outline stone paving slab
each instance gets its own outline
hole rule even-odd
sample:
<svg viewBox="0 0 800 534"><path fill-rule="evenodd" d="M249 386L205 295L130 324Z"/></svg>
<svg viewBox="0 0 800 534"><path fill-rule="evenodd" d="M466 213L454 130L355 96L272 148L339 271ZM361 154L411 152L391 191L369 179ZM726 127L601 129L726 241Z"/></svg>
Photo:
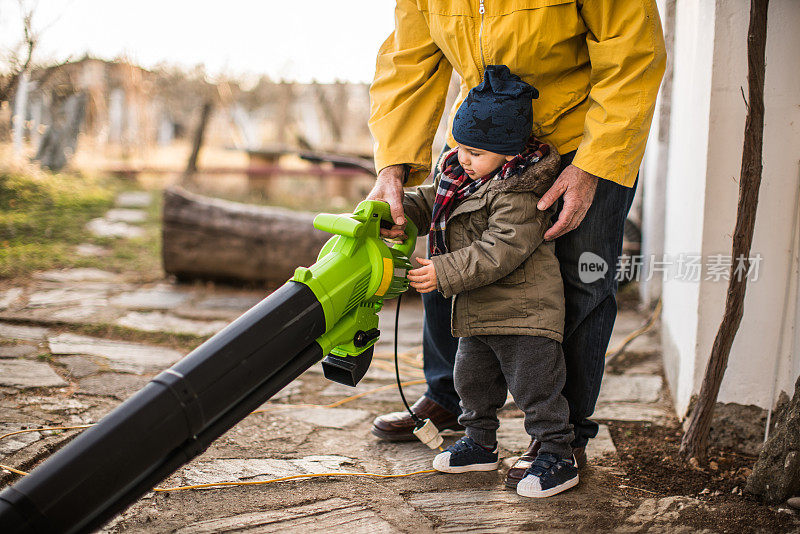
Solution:
<svg viewBox="0 0 800 534"><path fill-rule="evenodd" d="M104 306L75 304L62 307L44 307L28 308L11 312L0 312L0 320L34 322L46 325L54 325L58 326L64 324L78 325L95 324L109 324L125 310Z"/></svg>
<svg viewBox="0 0 800 534"><path fill-rule="evenodd" d="M594 413L591 418L595 420L609 420L635 422L639 421L663 424L667 422L673 417L672 413L663 408L658 406L629 403L598 403Z"/></svg>
<svg viewBox="0 0 800 534"><path fill-rule="evenodd" d="M200 336L213 335L230 324L226 321L201 321L177 317L173 315L160 312L131 312L116 320L115 324L125 327L151 332L161 332L190 334Z"/></svg>
<svg viewBox="0 0 800 534"><path fill-rule="evenodd" d="M303 381L299 379L296 379L273 395L268 401L261 405L259 409L265 409L271 406L274 407L274 401L287 399L292 396L300 394L302 390Z"/></svg>
<svg viewBox="0 0 800 534"><path fill-rule="evenodd" d="M342 429L362 421L367 418L371 417L370 413L364 410L344 408L334 408L310 407L308 408L302 408L288 409L282 412L282 414L296 420L320 427Z"/></svg>
<svg viewBox="0 0 800 534"><path fill-rule="evenodd" d="M150 206L153 200L151 193L144 191L131 191L129 192L123 192L118 195L116 199L116 206L123 208L146 208Z"/></svg>
<svg viewBox="0 0 800 534"><path fill-rule="evenodd" d="M146 234L142 228L121 222L110 221L104 218L97 218L91 220L86 226L87 230L96 236L101 237L132 238L138 238L142 237Z"/></svg>
<svg viewBox="0 0 800 534"><path fill-rule="evenodd" d="M110 368L117 371L134 373L138 374L158 372L167 368L182 358L182 354L175 350L161 347L95 338L68 333L64 333L48 338L51 353L55 355L85 355L98 356L107 359Z"/></svg>
<svg viewBox="0 0 800 534"><path fill-rule="evenodd" d="M76 245L75 250L76 253L82 256L97 257L102 256L106 256L110 254L110 250L108 248L88 243L84 243Z"/></svg>
<svg viewBox="0 0 800 534"><path fill-rule="evenodd" d="M168 288L159 287L155 288L142 289L117 295L110 299L110 303L115 306L129 309L150 310L154 310L158 309L165 310L176 307L185 303L192 298L191 292L173 290Z"/></svg>
<svg viewBox="0 0 800 534"><path fill-rule="evenodd" d="M586 453L589 460L608 455L616 455L617 451L609 430L608 426L600 424L597 436L590 440L586 448Z"/></svg>
<svg viewBox="0 0 800 534"><path fill-rule="evenodd" d="M233 458L228 459L202 460L193 462L180 471L176 476L185 485L210 484L220 482L247 481L255 481L304 474L333 473L342 473L349 472L341 467L353 465L353 459L344 456L328 455L318 455L295 459Z"/></svg>
<svg viewBox="0 0 800 534"><path fill-rule="evenodd" d="M61 387L69 385L46 363L29 360L20 360L4 359L0 361L0 385L23 388L50 387Z"/></svg>
<svg viewBox="0 0 800 534"><path fill-rule="evenodd" d="M368 453L375 458L368 460L364 459L368 464L366 468L372 472L385 472L391 474L398 474L431 469L433 458L438 452L417 441L405 442L388 442L380 440L369 442ZM448 437L442 447L447 447L456 440L452 437Z"/></svg>
<svg viewBox="0 0 800 534"><path fill-rule="evenodd" d="M302 532L346 532L350 534L388 534L401 532L364 505L340 498L333 498L278 510L263 511L204 521L177 530L174 534L210 534L240 532L267 533Z"/></svg>
<svg viewBox="0 0 800 534"><path fill-rule="evenodd" d="M49 333L48 328L19 325L4 323L0 323L0 338L10 339L39 342L44 341Z"/></svg>
<svg viewBox="0 0 800 534"><path fill-rule="evenodd" d="M222 321L227 324L229 324L242 315L247 310L221 309L199 309L192 305L186 305L169 310L171 315L179 318L196 321Z"/></svg>
<svg viewBox="0 0 800 534"><path fill-rule="evenodd" d="M0 344L0 358L19 358L30 357L36 355L38 351L37 348L31 345L24 344L18 345L4 345Z"/></svg>
<svg viewBox="0 0 800 534"><path fill-rule="evenodd" d="M58 413L66 415L75 415L83 413L92 406L76 398L58 397L31 396L18 399L21 406L33 406L44 411L52 413Z"/></svg>
<svg viewBox="0 0 800 534"><path fill-rule="evenodd" d="M656 402L660 399L663 382L661 377L656 375L634 375L630 374L620 375L606 374L603 379L599 396L598 402L628 402L651 403Z"/></svg>
<svg viewBox="0 0 800 534"><path fill-rule="evenodd" d="M121 281L121 276L115 273L109 272L94 268L76 268L72 269L63 269L46 271L34 274L34 278L45 281L60 282L110 282L115 283Z"/></svg>
<svg viewBox="0 0 800 534"><path fill-rule="evenodd" d="M78 287L64 287L66 288L49 289L37 291L31 294L28 298L27 308L52 307L60 307L80 305L81 306L106 306L108 303L108 290L104 289L86 289Z"/></svg>
<svg viewBox="0 0 800 534"><path fill-rule="evenodd" d="M27 432L22 434L18 434L6 438L0 441L0 455L10 455L34 443L42 438L41 432ZM0 424L0 436L23 429L20 425L14 425Z"/></svg>
<svg viewBox="0 0 800 534"><path fill-rule="evenodd" d="M8 308L18 300L22 296L23 292L23 288L12 288L4 291L0 291L0 311Z"/></svg>
<svg viewBox="0 0 800 534"><path fill-rule="evenodd" d="M589 526L586 522L590 521L594 511L586 505L587 497L582 493L580 484L577 488L547 499L530 499L518 496L515 492L499 488L495 489L466 489L412 494L406 498L407 502L438 525L437 532L472 533L484 532L491 533L514 533L522 531L542 530L549 532L574 532ZM569 516L563 515L569 509Z"/></svg>
<svg viewBox="0 0 800 534"><path fill-rule="evenodd" d="M90 290L99 292L102 291L108 294L115 294L124 291L130 291L141 286L135 282L131 282L123 275L119 275L117 281L90 280L78 282L60 282L43 280L37 281L34 287L41 290L66 289L84 291Z"/></svg>
<svg viewBox="0 0 800 534"><path fill-rule="evenodd" d="M625 349L626 352L643 353L659 353L661 350L660 338L655 329L653 329L637 337L630 342Z"/></svg>
<svg viewBox="0 0 800 534"><path fill-rule="evenodd" d="M663 371L662 356L660 351L649 353L631 353L623 352L616 358L607 363L606 372L608 374L643 375L655 375L660 376Z"/></svg>
<svg viewBox="0 0 800 534"><path fill-rule="evenodd" d="M79 305L62 308L49 310L45 313L35 313L31 316L47 322L55 321L76 324L82 324L103 322L107 322L119 314L105 306L99 305Z"/></svg>
<svg viewBox="0 0 800 534"><path fill-rule="evenodd" d="M118 222L122 222L136 224L145 222L147 217L147 213L141 209L121 208L112 209L107 212L104 217L108 220Z"/></svg>
<svg viewBox="0 0 800 534"><path fill-rule="evenodd" d="M262 296L215 296L207 297L197 302L196 307L200 309L211 309L234 310L243 312L253 307L266 297L266 293Z"/></svg>
<svg viewBox="0 0 800 534"><path fill-rule="evenodd" d="M378 388L381 384L366 383L362 381L355 388L333 382L319 393L320 396L342 398L366 392ZM361 398L365 401L386 402L402 402L396 385L386 390L371 394ZM424 394L427 388L427 384L418 384L420 385L404 386L403 391L410 404Z"/></svg>
<svg viewBox="0 0 800 534"><path fill-rule="evenodd" d="M626 336L640 328L645 324L647 316L641 312L634 310L622 310L617 316L609 345L609 349L616 349ZM638 352L647 353L661 351L660 342L657 334L658 330L656 326L633 340L627 345L625 352Z"/></svg>
<svg viewBox="0 0 800 534"><path fill-rule="evenodd" d="M373 381L395 381L396 379L395 373L392 366L392 370L385 369L372 365L364 376L364 380ZM401 380L406 381L418 379L423 377L422 370L413 374L406 372L401 368ZM319 373L322 373L321 366L317 365L312 368L318 369Z"/></svg>
<svg viewBox="0 0 800 534"><path fill-rule="evenodd" d="M214 442L204 454L202 459L235 458L295 458L299 456L298 449L320 434L324 429L283 417L280 410L270 411L247 417ZM319 452L353 452L349 447L335 449L319 445L315 442L314 450L305 450L304 454L311 454ZM328 430L337 434L343 434L335 430Z"/></svg>
<svg viewBox="0 0 800 534"><path fill-rule="evenodd" d="M134 375L111 373L101 373L101 374L90 376L79 380L79 392L83 394L110 397L123 401L141 389L149 382L149 378Z"/></svg>
<svg viewBox="0 0 800 534"><path fill-rule="evenodd" d="M171 309L171 313L179 317L195 320L201 320L205 321L220 320L230 323L257 304L263 299L263 295L255 296L227 296L221 295L219 296L207 297L194 304L181 306Z"/></svg>

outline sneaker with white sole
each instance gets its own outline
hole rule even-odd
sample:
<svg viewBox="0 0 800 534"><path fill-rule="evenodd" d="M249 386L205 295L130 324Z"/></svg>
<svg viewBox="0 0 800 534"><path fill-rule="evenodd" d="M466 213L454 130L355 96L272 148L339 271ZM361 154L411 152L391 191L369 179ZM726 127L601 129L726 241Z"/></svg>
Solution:
<svg viewBox="0 0 800 534"><path fill-rule="evenodd" d="M489 471L498 469L499 463L498 447L496 445L493 451L489 451L470 438L464 436L433 459L433 468L440 472L451 473L461 473L475 471Z"/></svg>
<svg viewBox="0 0 800 534"><path fill-rule="evenodd" d="M562 459L552 454L546 453L539 453L533 463L527 470L524 477L518 484L516 489L518 494L525 497L542 498L553 496L577 485L579 481L578 470L575 464L574 458Z"/></svg>

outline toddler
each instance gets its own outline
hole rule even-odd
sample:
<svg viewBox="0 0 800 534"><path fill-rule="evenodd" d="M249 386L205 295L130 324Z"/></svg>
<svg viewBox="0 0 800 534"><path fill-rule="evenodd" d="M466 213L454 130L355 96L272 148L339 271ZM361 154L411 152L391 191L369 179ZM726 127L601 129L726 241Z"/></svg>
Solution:
<svg viewBox="0 0 800 534"><path fill-rule="evenodd" d="M525 497L548 497L577 485L578 475L571 448L573 435L567 402L561 393L565 380L565 364L561 346L564 318L563 287L553 242L542 241L555 208L540 212L535 205L558 175L560 158L553 147L532 138L532 101L539 93L502 65L487 66L482 83L471 90L455 116L452 131L458 147L442 155L435 183L405 194L404 213L421 229L429 228L429 259L418 259L422 267L409 271L410 284L421 293L437 290L452 300L452 334L460 338L454 371L455 388L461 399L462 413L457 421L466 428L465 436L434 458L433 468L448 473L495 470L499 465L496 431L499 426L497 411L504 405L508 390L523 413L526 431L541 444L537 456L516 488Z"/></svg>

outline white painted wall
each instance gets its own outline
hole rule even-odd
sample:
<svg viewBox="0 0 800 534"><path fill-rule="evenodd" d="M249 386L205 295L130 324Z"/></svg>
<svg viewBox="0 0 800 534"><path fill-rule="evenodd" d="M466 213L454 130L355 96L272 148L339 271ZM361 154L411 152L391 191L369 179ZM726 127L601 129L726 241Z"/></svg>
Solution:
<svg viewBox="0 0 800 534"><path fill-rule="evenodd" d="M791 395L797 375L791 371L800 359L797 353L792 354L793 327L796 320L794 307L797 285L787 287L787 277L794 269L792 264L796 253L791 238L795 207L798 201L797 190L800 174L800 33L800 3L795 0L772 0L768 16L767 65L765 79L765 127L763 157L764 161L762 183L752 252L763 254L761 278L747 289L742 326L732 349L729 371L720 394L720 401L769 407L775 401L769 397L776 357L779 371L777 391L785 390ZM747 10L740 10L730 17L735 32L747 33ZM789 296L788 317L785 330L781 331L783 301ZM746 85L746 64L741 60L741 85ZM737 39L737 47L745 57L746 39ZM784 340L781 353L777 354L778 340L782 335ZM740 127L743 132L744 110L741 105Z"/></svg>
<svg viewBox="0 0 800 534"><path fill-rule="evenodd" d="M663 277L660 271L651 268L651 260L655 258L660 259L664 256L665 226L665 197L667 173L673 70L675 22L675 0L659 0L657 2L666 43L667 61L665 72L658 98L640 174L640 185L636 196L641 196L642 210L642 250L643 262L639 280L639 293L641 301L646 307L650 307L661 295Z"/></svg>
<svg viewBox="0 0 800 534"><path fill-rule="evenodd" d="M735 221L744 124L746 110L740 89L747 86L746 44L749 13L749 0L683 0L677 4L673 86L665 213L665 252L672 257L684 254L701 254L704 263L715 254L729 255ZM718 401L769 407L776 362L779 373L778 390L792 391L799 357L792 355L794 337L796 284L787 287L787 275L794 274L791 235L800 169L800 56L800 3L795 0L772 0L769 11L765 105L764 169L752 252L762 254L758 280L748 283L742 322L734 344ZM679 416L685 414L691 395L698 391L724 308L728 280L691 282L675 280L670 272L662 286L663 304L662 329L665 368ZM788 318L782 331L783 304L788 295ZM781 335L784 347L777 354Z"/></svg>
<svg viewBox="0 0 800 534"><path fill-rule="evenodd" d="M674 62L667 179L665 190L665 220L664 253L669 257L700 252L702 248L702 230L705 213L705 181L710 121L711 78L714 43L715 4L704 0L684 0L677 5L675 27ZM674 280L667 276L662 287L662 338L665 371L679 415L685 410L692 392L697 342L699 295L699 284Z"/></svg>

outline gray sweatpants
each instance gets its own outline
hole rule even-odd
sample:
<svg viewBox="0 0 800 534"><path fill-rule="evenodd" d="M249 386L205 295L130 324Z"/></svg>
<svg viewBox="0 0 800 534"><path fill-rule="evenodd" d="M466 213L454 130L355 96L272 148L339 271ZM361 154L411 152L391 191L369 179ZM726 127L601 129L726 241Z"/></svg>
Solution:
<svg viewBox="0 0 800 534"><path fill-rule="evenodd" d="M499 426L497 411L503 406L509 390L517 405L525 414L524 423L527 433L541 442L541 450L568 459L572 454L571 443L573 439L572 425L568 423L569 413L568 404L562 393L566 377L565 362L561 344L546 337L518 335L480 335L460 338L454 369L455 388L461 399L462 414L457 421L466 428L466 434L481 445L490 446L496 442L496 431Z"/></svg>

